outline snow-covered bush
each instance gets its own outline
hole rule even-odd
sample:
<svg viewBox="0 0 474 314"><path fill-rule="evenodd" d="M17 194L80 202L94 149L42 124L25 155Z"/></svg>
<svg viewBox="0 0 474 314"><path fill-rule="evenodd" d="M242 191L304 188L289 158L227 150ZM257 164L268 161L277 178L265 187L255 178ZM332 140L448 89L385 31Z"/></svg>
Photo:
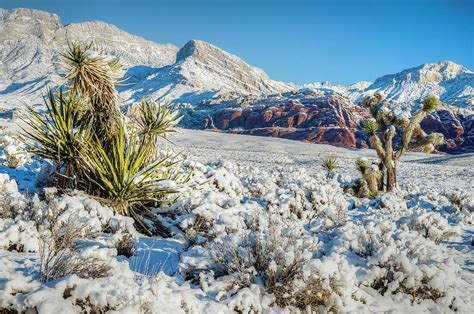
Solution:
<svg viewBox="0 0 474 314"><path fill-rule="evenodd" d="M249 287L253 284L262 285L267 293L273 294L275 298L275 305L282 307L287 306L304 310L309 308L315 310L324 305L329 309L340 303L339 295L341 287L336 275L323 274L311 260L313 253L317 247L317 243L314 237L308 236L301 223L292 223L285 220L277 213L261 213L258 217L254 216L249 220L247 233L242 236L229 236L215 241L212 246L211 255L215 263L213 270L214 274L223 274L223 280L227 283L230 291L226 294L231 295L245 287Z"/></svg>
<svg viewBox="0 0 474 314"><path fill-rule="evenodd" d="M350 234L356 236L352 239L349 234L343 235L350 241L349 246L350 250L354 252L359 256L365 258L369 258L377 253L377 251L391 243L391 239L392 233L396 226L392 223L383 221L376 223L372 221L365 225L352 225L348 227L352 229Z"/></svg>
<svg viewBox="0 0 474 314"><path fill-rule="evenodd" d="M460 211L465 210L472 212L474 211L474 200L468 191L466 191L459 189L453 189L455 190L450 190L444 191L443 195L451 202L451 204L455 205Z"/></svg>
<svg viewBox="0 0 474 314"><path fill-rule="evenodd" d="M457 237L461 235L461 230L460 226L455 227L450 225L446 219L442 217L439 213L435 212L426 212L412 218L408 225L410 229L418 231L423 236L433 241L438 244L453 237Z"/></svg>
<svg viewBox="0 0 474 314"><path fill-rule="evenodd" d="M370 269L369 274L363 284L369 285L383 295L388 295L401 293L410 297L412 302L419 303L426 299L429 299L450 305L454 302L459 284L457 278L461 270L459 266L450 259L441 262L431 261L427 258L418 261L414 255L410 250L397 250L393 246L389 246L375 257L377 263Z"/></svg>

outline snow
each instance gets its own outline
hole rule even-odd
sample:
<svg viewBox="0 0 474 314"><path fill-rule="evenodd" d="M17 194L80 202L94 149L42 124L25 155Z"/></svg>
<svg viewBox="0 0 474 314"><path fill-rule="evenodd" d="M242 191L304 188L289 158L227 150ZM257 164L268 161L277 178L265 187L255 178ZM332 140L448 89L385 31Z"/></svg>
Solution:
<svg viewBox="0 0 474 314"><path fill-rule="evenodd" d="M343 188L357 175L353 161L360 157L376 158L371 150L351 150L284 140L181 129L171 140L175 143L174 150L183 152L190 160L185 164L195 169L193 176L176 203L160 210L162 223L173 231L173 237L168 239L139 235L131 219L114 214L111 209L79 191L62 194L51 188L45 191L48 200L26 191L41 192L38 168L48 168L33 156L22 159L27 154L11 134L0 151L15 150L23 161L14 168L9 167L5 159L0 161L0 308L23 310L34 308L40 313L73 313L100 309L120 313L149 312L176 313L189 311L195 313L244 311L276 312L297 310L293 308L281 309L275 303L275 296L267 291L259 274L253 266L234 273L219 275L221 266L215 256L217 248L224 253L233 248L243 251L251 239L258 239L267 249L277 242L276 250L268 251L267 275L276 274L302 256L304 263L302 277L287 285L303 288L305 280L317 280L330 295L323 308L347 312L448 312L454 310L467 313L473 306L474 273L471 242L474 232L472 155L448 156L407 153L399 165L400 189L372 200L355 198ZM45 283L40 283L39 236L48 225L39 225L34 222L57 209L63 211L57 220L66 221L71 217L95 231L96 235L81 241L80 258L94 257L107 263L113 269L104 277L91 279L70 275ZM134 255L129 258L118 256L115 244L126 231L136 238ZM329 178L322 170L320 162L328 154L337 156L339 165L335 177ZM329 280L336 280L341 288L338 293L332 290ZM251 256L245 263L253 264Z"/></svg>

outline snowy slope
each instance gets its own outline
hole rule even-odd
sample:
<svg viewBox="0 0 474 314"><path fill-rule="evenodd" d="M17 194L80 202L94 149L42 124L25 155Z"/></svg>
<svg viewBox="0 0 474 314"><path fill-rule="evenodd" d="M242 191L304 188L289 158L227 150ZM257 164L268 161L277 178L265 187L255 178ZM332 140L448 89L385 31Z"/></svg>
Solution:
<svg viewBox="0 0 474 314"><path fill-rule="evenodd" d="M172 45L165 45L157 44L129 34L112 25L98 21L66 25L62 25L57 15L41 11L29 9L22 9L6 10L0 9L0 106L2 102L37 101L42 90L50 83L58 80L58 74L62 72L59 63L59 51L63 50L68 41L86 41L93 40L102 45L112 54L120 56L123 63L127 67L139 64L151 67L161 67L174 62L178 48Z"/></svg>
<svg viewBox="0 0 474 314"><path fill-rule="evenodd" d="M124 98L136 101L142 97L164 98L182 103L193 103L213 97L220 93L234 92L240 94L266 94L277 93L293 89L293 85L271 80L266 73L259 69L248 65L238 57L206 42L197 40L191 40L178 51L176 60L174 64L158 69L147 68L140 66L129 69L126 76L130 77L131 85L121 89Z"/></svg>

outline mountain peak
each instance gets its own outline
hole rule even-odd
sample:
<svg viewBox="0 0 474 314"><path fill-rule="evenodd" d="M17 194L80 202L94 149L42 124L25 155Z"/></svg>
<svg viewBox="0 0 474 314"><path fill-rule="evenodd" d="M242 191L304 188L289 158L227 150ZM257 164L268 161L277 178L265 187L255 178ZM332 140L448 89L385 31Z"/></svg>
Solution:
<svg viewBox="0 0 474 314"><path fill-rule="evenodd" d="M58 27L61 26L61 22L59 16L56 14L34 9L24 8L17 8L8 10L0 8L0 19L2 23L15 22L23 24L30 23L32 20L36 22L40 22L44 24L54 25Z"/></svg>
<svg viewBox="0 0 474 314"><path fill-rule="evenodd" d="M179 51L177 55L177 62L182 61L189 57L194 56L198 57L201 55L212 53L225 53L223 50L207 42L200 40L193 39L187 42Z"/></svg>

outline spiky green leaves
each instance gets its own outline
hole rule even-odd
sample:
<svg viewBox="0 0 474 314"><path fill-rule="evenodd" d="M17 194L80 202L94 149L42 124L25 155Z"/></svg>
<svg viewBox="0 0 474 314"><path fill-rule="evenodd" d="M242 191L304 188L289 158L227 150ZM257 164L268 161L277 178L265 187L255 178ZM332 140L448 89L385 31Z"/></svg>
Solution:
<svg viewBox="0 0 474 314"><path fill-rule="evenodd" d="M423 102L423 111L428 113L436 111L439 107L440 106L440 102L438 98L435 96L428 96Z"/></svg>
<svg viewBox="0 0 474 314"><path fill-rule="evenodd" d="M24 136L29 139L28 144L31 151L43 158L48 159L56 163L59 169L66 164L74 167L78 161L84 143L90 141L92 134L90 121L81 117L78 109L80 106L77 99L70 94L66 94L60 89L56 94L50 90L44 98L47 111L45 118L29 107L30 119L24 121L27 126L24 130Z"/></svg>
<svg viewBox="0 0 474 314"><path fill-rule="evenodd" d="M142 145L140 139L133 135L128 137L122 124L113 140L107 147L97 138L90 144L81 156L82 166L88 182L95 194L108 200L111 205L119 214L132 216L145 230L149 229L143 222L140 216L147 213L146 206L160 204L164 201L163 197L167 194L177 192L176 188L165 183L176 180L176 174L172 170L172 166L182 161L179 156L166 156L151 163L148 163L149 147Z"/></svg>
<svg viewBox="0 0 474 314"><path fill-rule="evenodd" d="M367 158L358 158L356 161L356 167L363 176L367 171L369 168L369 163Z"/></svg>
<svg viewBox="0 0 474 314"><path fill-rule="evenodd" d="M138 125L142 134L146 136L164 137L171 132L175 132L174 128L180 121L183 118L173 105L165 103L165 104L158 103L151 99L143 99L141 102L139 119L138 120Z"/></svg>
<svg viewBox="0 0 474 314"><path fill-rule="evenodd" d="M326 156L323 160L322 167L329 173L327 174L331 174L338 168L337 161L337 157L335 156Z"/></svg>
<svg viewBox="0 0 474 314"><path fill-rule="evenodd" d="M364 132L369 136L376 135L378 128L377 122L373 119L370 119L366 121L363 128Z"/></svg>

